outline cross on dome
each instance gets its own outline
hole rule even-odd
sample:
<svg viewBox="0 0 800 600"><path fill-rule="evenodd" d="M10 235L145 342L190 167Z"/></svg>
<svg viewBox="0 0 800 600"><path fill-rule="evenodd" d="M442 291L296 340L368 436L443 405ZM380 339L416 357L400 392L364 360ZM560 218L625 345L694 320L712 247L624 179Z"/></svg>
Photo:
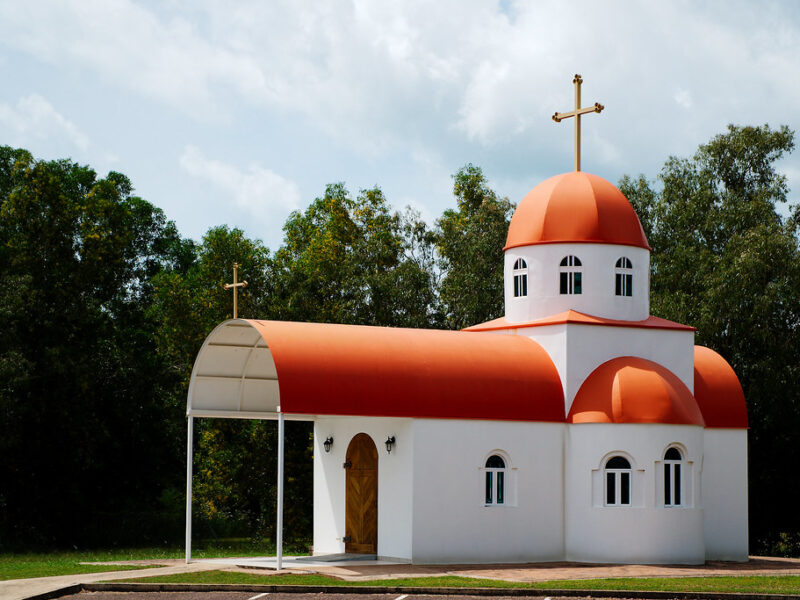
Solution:
<svg viewBox="0 0 800 600"><path fill-rule="evenodd" d="M557 123L566 118L575 117L575 123L574 136L575 142L574 171L580 171L580 151L581 115L591 113L600 113L605 107L597 102L592 106L583 108L580 107L581 99L581 89L582 79L580 74L575 74L573 81L575 88L575 110L562 113L556 112L552 118Z"/></svg>

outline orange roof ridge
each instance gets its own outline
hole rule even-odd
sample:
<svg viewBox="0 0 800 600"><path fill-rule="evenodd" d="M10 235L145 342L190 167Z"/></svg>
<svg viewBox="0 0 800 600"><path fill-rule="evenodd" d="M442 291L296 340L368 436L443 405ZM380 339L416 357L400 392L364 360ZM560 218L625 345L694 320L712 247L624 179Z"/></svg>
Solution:
<svg viewBox="0 0 800 600"><path fill-rule="evenodd" d="M542 318L520 323L513 323L502 317L463 329L463 331L476 332L494 331L508 329L518 329L563 324L601 325L606 326L677 330L696 331L696 328L651 315L647 319L640 321L630 321L611 319L586 314L571 309L566 311Z"/></svg>

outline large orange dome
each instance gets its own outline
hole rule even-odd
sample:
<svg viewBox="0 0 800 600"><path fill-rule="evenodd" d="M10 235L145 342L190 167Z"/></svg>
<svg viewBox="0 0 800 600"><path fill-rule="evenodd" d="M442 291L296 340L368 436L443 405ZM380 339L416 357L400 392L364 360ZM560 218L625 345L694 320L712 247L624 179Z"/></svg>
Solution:
<svg viewBox="0 0 800 600"><path fill-rule="evenodd" d="M694 425L704 426L705 422L696 400L686 385L673 373L661 365L639 357L626 356L610 360L596 368L582 384L573 402L567 419L567 423L648 423Z"/></svg>
<svg viewBox="0 0 800 600"><path fill-rule="evenodd" d="M528 193L516 209L510 224L505 249L530 245L550 243L599 243L635 246L650 250L645 234L633 207L618 188L603 178L584 172L576 171L555 176L544 181Z"/></svg>

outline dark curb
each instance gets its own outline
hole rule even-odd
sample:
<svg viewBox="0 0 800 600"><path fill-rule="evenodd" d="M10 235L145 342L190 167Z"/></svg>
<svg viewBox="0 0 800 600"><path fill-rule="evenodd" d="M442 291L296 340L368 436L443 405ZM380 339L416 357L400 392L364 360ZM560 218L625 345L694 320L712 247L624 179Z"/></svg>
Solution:
<svg viewBox="0 0 800 600"><path fill-rule="evenodd" d="M74 584L46 592L25 597L25 600L48 600L71 594L75 594L84 590L84 584Z"/></svg>
<svg viewBox="0 0 800 600"><path fill-rule="evenodd" d="M94 592L201 592L224 591L231 592L319 594L387 594L475 596L564 597L619 598L625 599L660 600L800 600L800 595L702 592L682 592L618 590L511 588L463 588L441 587L371 586L323 586L244 584L192 584L170 583L85 583L71 586L29 598L26 600L46 600L81 591Z"/></svg>

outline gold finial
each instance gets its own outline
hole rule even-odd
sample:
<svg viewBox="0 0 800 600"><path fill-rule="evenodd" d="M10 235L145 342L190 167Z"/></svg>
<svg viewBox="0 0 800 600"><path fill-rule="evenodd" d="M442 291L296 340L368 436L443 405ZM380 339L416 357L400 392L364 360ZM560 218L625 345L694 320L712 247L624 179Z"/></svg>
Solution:
<svg viewBox="0 0 800 600"><path fill-rule="evenodd" d="M233 289L233 317L234 319L238 318L238 288L243 288L248 285L246 281L238 282L237 277L239 264L235 261L233 264L233 284L223 284L224 289Z"/></svg>
<svg viewBox="0 0 800 600"><path fill-rule="evenodd" d="M575 171L580 171L580 151L581 115L591 113L600 113L604 108L603 104L595 103L592 107L580 108L581 98L581 85L583 81L580 74L575 74L573 81L575 88L575 109L571 111L563 113L556 112L552 118L557 123L566 118L575 117L575 156L574 161Z"/></svg>

